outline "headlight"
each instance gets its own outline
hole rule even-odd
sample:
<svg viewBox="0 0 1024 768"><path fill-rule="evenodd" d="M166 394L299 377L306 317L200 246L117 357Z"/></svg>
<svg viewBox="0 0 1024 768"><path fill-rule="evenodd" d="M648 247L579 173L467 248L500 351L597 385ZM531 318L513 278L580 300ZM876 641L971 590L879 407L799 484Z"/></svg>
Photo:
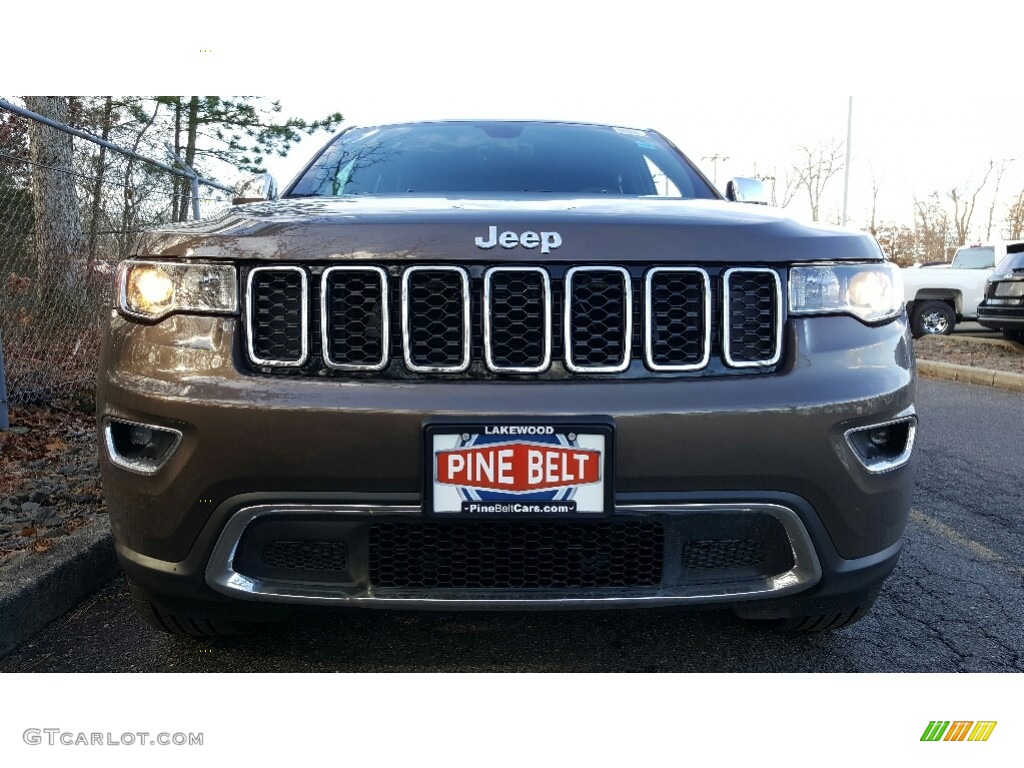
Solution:
<svg viewBox="0 0 1024 768"><path fill-rule="evenodd" d="M825 264L791 267L789 275L789 311L791 315L848 314L868 323L890 320L901 312L903 304L902 276L898 267L888 263L872 264Z"/></svg>
<svg viewBox="0 0 1024 768"><path fill-rule="evenodd" d="M141 261L129 260L120 265L117 282L118 307L124 314L147 320L158 320L175 312L205 314L233 314L238 310L236 269L229 265Z"/></svg>

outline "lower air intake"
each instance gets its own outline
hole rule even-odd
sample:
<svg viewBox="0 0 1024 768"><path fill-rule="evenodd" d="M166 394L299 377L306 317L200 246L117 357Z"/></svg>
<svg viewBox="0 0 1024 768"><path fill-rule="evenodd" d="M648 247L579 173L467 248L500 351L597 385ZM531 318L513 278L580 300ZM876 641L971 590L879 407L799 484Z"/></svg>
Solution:
<svg viewBox="0 0 1024 768"><path fill-rule="evenodd" d="M278 569L310 571L346 571L348 556L346 543L342 542L290 541L274 541L266 544L263 551L262 561L265 566Z"/></svg>
<svg viewBox="0 0 1024 768"><path fill-rule="evenodd" d="M683 556L683 564L685 569L706 570L759 567L764 560L764 551L762 546L757 540L727 540L691 541L686 544Z"/></svg>
<svg viewBox="0 0 1024 768"><path fill-rule="evenodd" d="M441 589L536 589L603 588L656 586L661 583L664 540L662 524L654 522L583 523L579 522L455 521L451 522L381 522L370 525L370 580L374 587Z"/></svg>

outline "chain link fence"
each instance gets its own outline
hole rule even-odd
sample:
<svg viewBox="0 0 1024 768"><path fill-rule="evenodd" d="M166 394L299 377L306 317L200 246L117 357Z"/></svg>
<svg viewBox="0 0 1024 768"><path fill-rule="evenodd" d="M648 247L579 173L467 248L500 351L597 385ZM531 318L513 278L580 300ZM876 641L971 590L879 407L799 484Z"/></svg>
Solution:
<svg viewBox="0 0 1024 768"><path fill-rule="evenodd" d="M138 159L74 136L71 167L56 167L34 162L26 147L0 143L0 339L3 344L9 402L12 406L61 404L78 399L86 403L92 400L96 377L96 365L103 326L113 295L113 284L118 262L135 252L141 234L148 228L192 216L191 181ZM79 247L69 254L42 253L40 231L48 223L40 220L33 190L46 181L73 183L80 232ZM200 187L200 218L211 217L231 205L227 192ZM27 135L29 118L1 110L7 135ZM48 180L39 175L56 174Z"/></svg>

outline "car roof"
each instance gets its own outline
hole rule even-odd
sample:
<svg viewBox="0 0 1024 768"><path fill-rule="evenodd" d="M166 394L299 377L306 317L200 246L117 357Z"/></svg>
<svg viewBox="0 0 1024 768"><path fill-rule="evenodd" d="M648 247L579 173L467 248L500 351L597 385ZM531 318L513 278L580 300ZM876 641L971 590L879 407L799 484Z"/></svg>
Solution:
<svg viewBox="0 0 1024 768"><path fill-rule="evenodd" d="M472 119L460 118L458 119L440 119L405 121L363 125L355 124L349 125L347 129L358 128L377 128L440 124L462 124L499 123L565 125L618 129L636 131L656 131L652 128L641 128L611 123L602 123L586 121L544 119L502 118L478 118Z"/></svg>

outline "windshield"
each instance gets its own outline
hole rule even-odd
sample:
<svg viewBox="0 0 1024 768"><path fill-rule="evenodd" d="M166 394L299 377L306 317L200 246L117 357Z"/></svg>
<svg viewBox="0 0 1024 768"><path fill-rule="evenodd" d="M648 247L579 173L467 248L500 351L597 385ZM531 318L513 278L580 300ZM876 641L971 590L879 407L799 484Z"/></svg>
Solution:
<svg viewBox="0 0 1024 768"><path fill-rule="evenodd" d="M979 246L977 247L961 248L956 253L951 265L953 268L970 269L974 269L991 268L994 264L994 248L991 246Z"/></svg>
<svg viewBox="0 0 1024 768"><path fill-rule="evenodd" d="M999 265L995 268L995 275L1007 274L1016 271L1020 271L1024 270L1024 252L1009 253L1010 254L1000 261Z"/></svg>
<svg viewBox="0 0 1024 768"><path fill-rule="evenodd" d="M453 122L411 124L349 130L334 140L295 185L290 195L301 196L533 193L584 195L641 196L714 199L718 196L679 153L654 132L579 124L511 122Z"/></svg>

